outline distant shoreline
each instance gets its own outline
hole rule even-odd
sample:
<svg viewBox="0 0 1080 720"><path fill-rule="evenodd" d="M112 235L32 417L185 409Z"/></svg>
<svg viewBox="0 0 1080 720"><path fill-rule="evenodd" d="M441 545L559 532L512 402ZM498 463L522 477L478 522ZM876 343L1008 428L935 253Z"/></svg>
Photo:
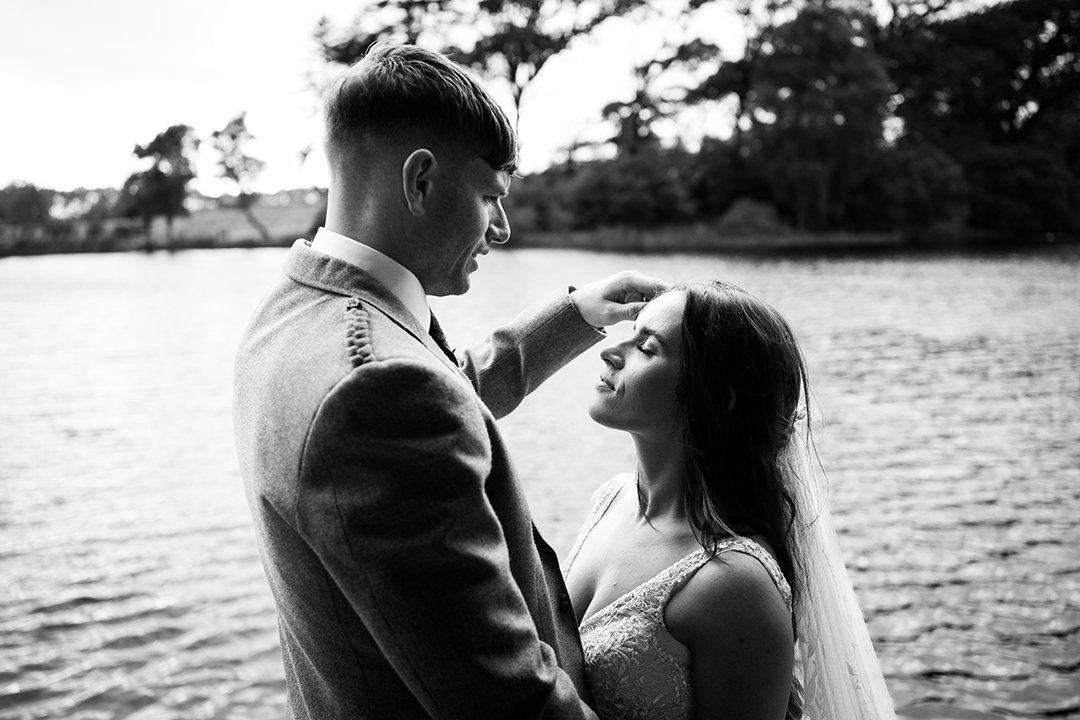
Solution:
<svg viewBox="0 0 1080 720"><path fill-rule="evenodd" d="M575 249L602 252L654 253L675 252L714 254L895 253L949 251L1011 250L1025 251L1077 243L1078 237L1069 234L1048 233L1026 236L1000 237L968 235L961 239L912 241L897 233L861 233L839 232L821 233L791 232L776 234L725 234L710 225L699 224L682 227L634 228L608 228L560 232L522 230L514 232L507 248ZM167 241L163 227L154 227L149 236L144 232L126 233L110 237L86 238L74 241L69 236L51 237L41 231L26 238L10 238L0 244L0 258L68 254L176 251L200 249L246 249L268 247L288 248L299 237L311 237L311 227L281 228L268 243L246 228L197 235L185 229L182 219L178 219L173 239Z"/></svg>

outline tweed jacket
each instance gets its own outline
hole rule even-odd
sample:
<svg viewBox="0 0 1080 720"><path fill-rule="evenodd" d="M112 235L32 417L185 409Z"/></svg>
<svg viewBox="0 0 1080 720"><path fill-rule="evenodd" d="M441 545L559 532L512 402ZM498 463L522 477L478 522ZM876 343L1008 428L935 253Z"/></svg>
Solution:
<svg viewBox="0 0 1080 720"><path fill-rule="evenodd" d="M263 564L276 604L290 718L593 718L575 618L554 552L538 534L496 422L553 372L599 339L565 297L500 329L456 366L393 295L360 269L314 251L301 239L290 249L282 278L259 305L238 349L235 372L234 421L240 466Z"/></svg>

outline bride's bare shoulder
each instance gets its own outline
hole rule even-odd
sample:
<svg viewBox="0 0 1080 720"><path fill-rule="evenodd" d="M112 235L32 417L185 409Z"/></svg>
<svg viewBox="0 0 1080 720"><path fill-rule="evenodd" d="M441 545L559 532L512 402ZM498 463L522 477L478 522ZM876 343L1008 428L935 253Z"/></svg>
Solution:
<svg viewBox="0 0 1080 720"><path fill-rule="evenodd" d="M671 597L664 615L670 633L689 649L692 659L692 683L699 716L711 717L720 715L754 719L782 717L790 694L794 657L794 633L786 605L769 573L756 558L741 552L724 552L710 559Z"/></svg>
<svg viewBox="0 0 1080 720"><path fill-rule="evenodd" d="M770 645L791 646L794 641L790 615L784 600L768 570L756 558L741 552L723 552L710 559L679 588L672 594L665 611L665 622L675 638L692 649L704 637L743 642L748 635L756 636L760 642Z"/></svg>

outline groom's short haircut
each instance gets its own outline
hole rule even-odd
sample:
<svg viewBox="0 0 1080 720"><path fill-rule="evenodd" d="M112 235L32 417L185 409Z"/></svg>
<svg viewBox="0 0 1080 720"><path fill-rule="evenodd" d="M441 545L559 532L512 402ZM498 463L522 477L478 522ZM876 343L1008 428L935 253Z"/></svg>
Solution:
<svg viewBox="0 0 1080 720"><path fill-rule="evenodd" d="M503 111L482 85L458 66L440 54L414 46L377 43L333 82L326 96L324 115L326 148L329 156L344 152L358 139L368 135L381 140L413 134L427 142L439 142L462 148L486 161L494 169L513 173L517 167L518 151L516 132Z"/></svg>

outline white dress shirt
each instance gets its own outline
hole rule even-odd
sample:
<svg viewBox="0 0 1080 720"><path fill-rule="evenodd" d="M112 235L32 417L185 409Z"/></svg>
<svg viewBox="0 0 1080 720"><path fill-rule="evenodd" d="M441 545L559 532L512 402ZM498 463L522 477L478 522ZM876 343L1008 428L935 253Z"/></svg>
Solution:
<svg viewBox="0 0 1080 720"><path fill-rule="evenodd" d="M365 271L388 289L415 317L423 329L427 330L430 325L430 311L423 286L412 272L396 261L375 249L356 240L329 230L320 226L311 244L312 249L351 264Z"/></svg>

